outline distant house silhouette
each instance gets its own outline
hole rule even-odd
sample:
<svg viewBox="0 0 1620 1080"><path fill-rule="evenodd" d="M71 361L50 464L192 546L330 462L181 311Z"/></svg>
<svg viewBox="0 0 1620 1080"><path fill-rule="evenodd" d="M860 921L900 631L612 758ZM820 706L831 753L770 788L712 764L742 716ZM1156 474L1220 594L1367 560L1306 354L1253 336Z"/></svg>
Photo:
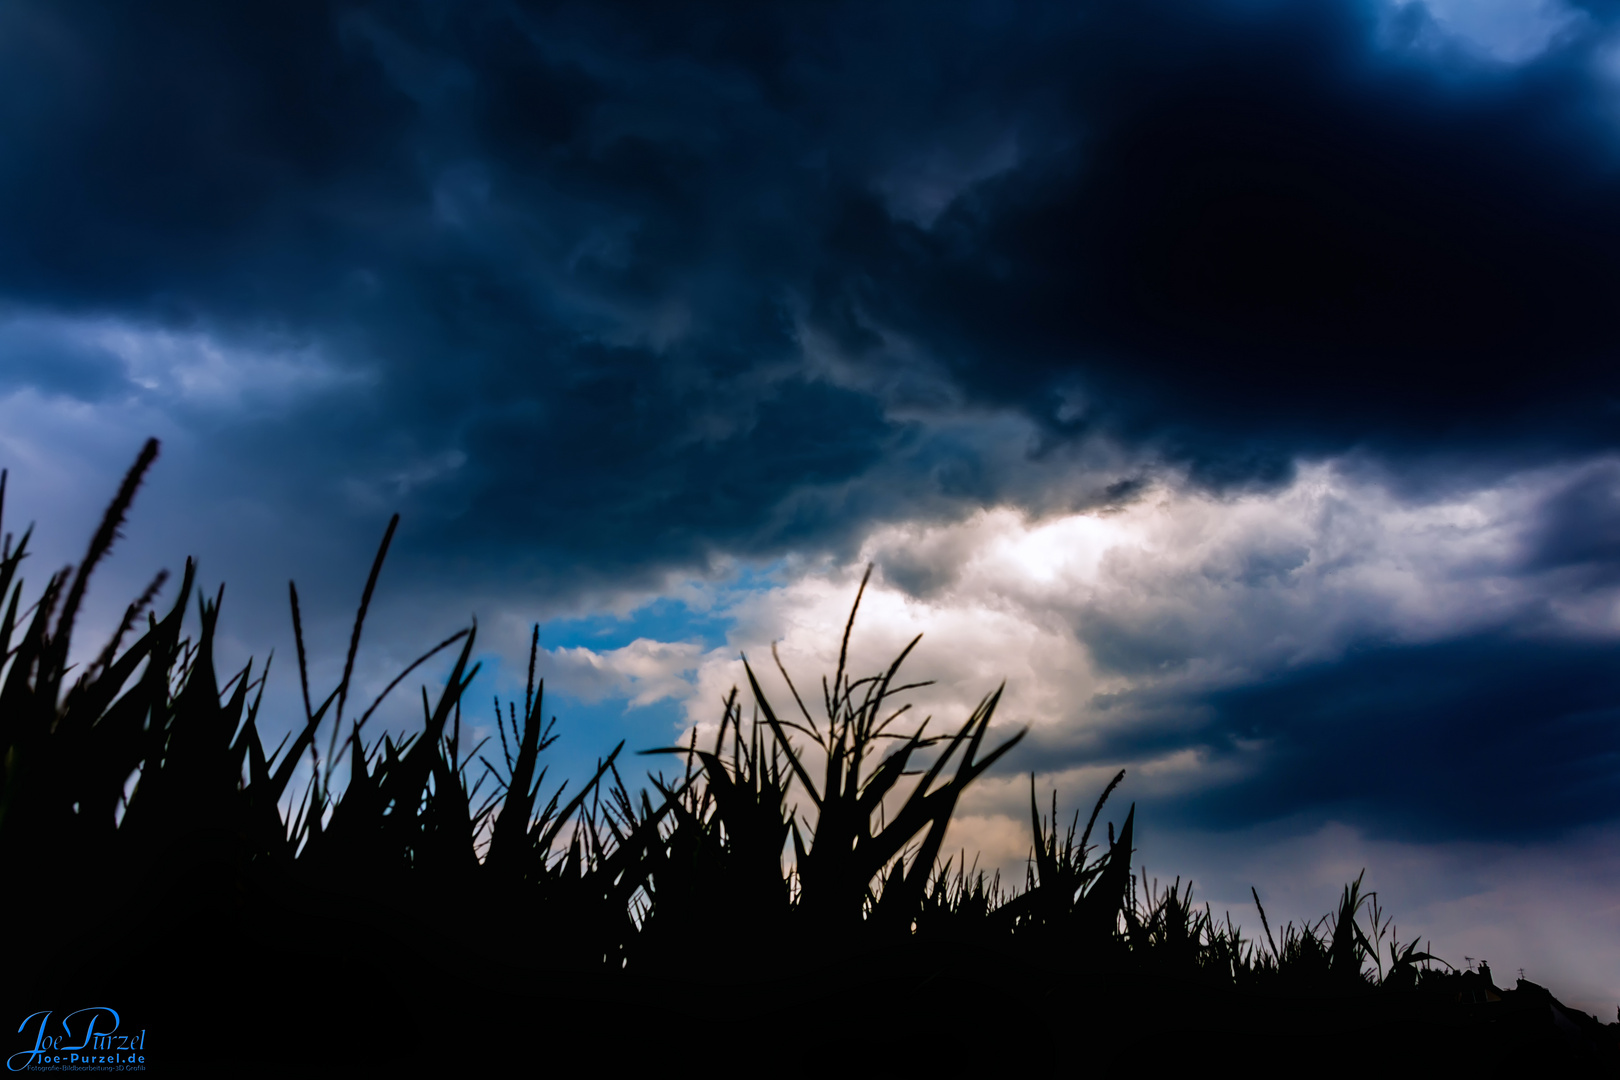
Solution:
<svg viewBox="0 0 1620 1080"><path fill-rule="evenodd" d="M1466 1004L1483 1004L1503 1001L1502 992L1494 984L1488 964L1481 959L1477 971L1469 971L1462 973L1462 987L1458 993L1458 1002Z"/></svg>

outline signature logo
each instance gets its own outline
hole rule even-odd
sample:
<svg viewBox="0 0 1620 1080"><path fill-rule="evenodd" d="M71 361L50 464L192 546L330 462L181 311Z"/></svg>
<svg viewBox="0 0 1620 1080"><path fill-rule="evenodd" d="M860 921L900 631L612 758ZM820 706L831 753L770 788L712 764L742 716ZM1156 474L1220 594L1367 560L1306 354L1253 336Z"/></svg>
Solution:
<svg viewBox="0 0 1620 1080"><path fill-rule="evenodd" d="M120 1031L120 1015L110 1007L96 1006L70 1012L52 1024L53 1011L34 1012L23 1020L17 1031L32 1039L33 1047L14 1053L5 1060L9 1071L145 1071L145 1028L137 1032Z"/></svg>

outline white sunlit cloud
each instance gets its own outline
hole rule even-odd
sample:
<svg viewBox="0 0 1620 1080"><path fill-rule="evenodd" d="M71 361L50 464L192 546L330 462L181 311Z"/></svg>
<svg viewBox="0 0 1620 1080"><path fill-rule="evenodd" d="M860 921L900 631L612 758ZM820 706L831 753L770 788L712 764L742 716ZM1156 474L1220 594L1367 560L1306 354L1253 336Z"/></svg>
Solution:
<svg viewBox="0 0 1620 1080"><path fill-rule="evenodd" d="M702 646L689 642L663 642L639 638L624 647L599 652L583 647L562 647L548 651L548 676L557 687L586 702L596 702L611 697L625 699L631 708L645 706L664 699L687 697L691 691L691 680L702 660Z"/></svg>
<svg viewBox="0 0 1620 1080"><path fill-rule="evenodd" d="M872 534L861 553L879 568L862 604L851 647L856 676L881 668L918 632L926 635L908 666L911 677L937 680L912 696L916 712L954 729L987 692L1007 681L998 716L1008 731L1027 725L1055 744L1075 744L1141 717L1108 702L1147 687L1194 693L1259 678L1291 666L1331 659L1367 636L1417 643L1500 623L1532 600L1536 587L1512 577L1526 508L1538 498L1545 478L1530 477L1420 505L1406 505L1382 489L1323 464L1303 468L1294 484L1279 491L1225 500L1167 485L1119 513L1031 519L1011 507L987 510L954 524L889 526ZM712 731L724 693L745 681L736 653L748 652L767 695L782 709L792 701L768 655L773 640L804 695L814 700L820 674L832 671L860 569L816 567L777 588L737 597L729 608L736 621L728 647L707 654L685 700L688 723ZM1236 780L1261 762L1236 755L1215 768L1194 749L1179 749L1157 759L1089 767L1045 778L1066 795L1099 791L1117 765L1130 765L1140 793L1169 795ZM1025 781L985 778L962 806L992 833L1007 832L992 819L1022 820L1028 795ZM992 862L1020 854L985 850Z"/></svg>
<svg viewBox="0 0 1620 1080"><path fill-rule="evenodd" d="M1167 482L1118 512L1030 517L1011 507L986 509L953 523L886 525L869 534L854 564L788 563L765 587L698 586L731 624L724 647L645 639L602 653L581 646L549 653L559 679L589 697L619 696L640 707L666 698L682 705L688 725L712 731L729 688L748 684L739 655L745 653L775 707L792 708L792 699L771 658L772 643L809 704L820 700L820 677L835 669L842 632L864 563L876 564L851 640L851 668L857 677L883 669L917 633L925 635L901 675L936 683L909 696L916 713L953 728L1005 680L998 722L1032 727L1057 743L1072 745L1141 716L1109 704L1149 689L1173 699L1258 680L1302 665L1331 661L1359 642L1419 644L1510 625L1534 625L1533 633L1608 638L1620 636L1620 593L1522 567L1536 508L1552 495L1611 462L1536 470L1424 500L1408 500L1332 461L1302 466L1292 484L1277 490L1222 498ZM1160 762L1138 762L1143 781L1167 792L1219 781L1189 750Z"/></svg>

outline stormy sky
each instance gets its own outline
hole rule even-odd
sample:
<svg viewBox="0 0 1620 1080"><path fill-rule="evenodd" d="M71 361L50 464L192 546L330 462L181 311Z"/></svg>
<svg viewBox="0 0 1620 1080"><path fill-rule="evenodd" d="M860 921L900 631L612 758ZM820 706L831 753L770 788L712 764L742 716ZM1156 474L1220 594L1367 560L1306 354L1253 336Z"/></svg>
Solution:
<svg viewBox="0 0 1620 1080"><path fill-rule="evenodd" d="M485 666L468 702L520 689L529 625L538 621L562 770L579 773L619 740L653 748L718 720L720 698L773 643L803 683L830 669L862 569L876 566L852 645L862 669L881 667L918 631L916 710L951 725L1005 678L998 730L1031 734L966 803L953 844L1022 879L1029 773L1069 811L1089 804L1118 767L1138 808L1139 862L1253 925L1252 883L1275 921L1323 914L1362 867L1403 933L1528 976L1606 1018L1620 980L1620 203L1620 7L1605 0L1102 0L1086 3L148 3L14 0L0 7L0 458L9 473L5 529L37 524L31 581L76 558L145 437L164 443L120 546L94 582L85 633L101 633L156 570L196 555L208 589L228 581L222 629L231 663L277 652L266 707L284 725L298 708L285 582L299 582L317 683L335 684L364 575L391 513L403 516L361 651L361 682L379 688L419 652L476 616Z"/></svg>

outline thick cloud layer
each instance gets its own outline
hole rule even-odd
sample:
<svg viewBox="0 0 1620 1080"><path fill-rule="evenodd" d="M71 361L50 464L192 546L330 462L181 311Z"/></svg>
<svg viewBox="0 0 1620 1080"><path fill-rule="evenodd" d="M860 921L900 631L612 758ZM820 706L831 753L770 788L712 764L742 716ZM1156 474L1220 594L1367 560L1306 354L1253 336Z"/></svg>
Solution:
<svg viewBox="0 0 1620 1080"><path fill-rule="evenodd" d="M354 378L287 411L237 410L211 424L211 444L238 469L301 470L328 512L341 513L358 485L409 473L394 498L431 522L433 547L534 554L533 574L620 574L653 564L699 566L716 551L767 553L853 541L865 522L1020 497L957 418L1015 409L1040 425L1033 451L1088 437L1191 463L1204 483L1281 479L1301 451L1554 456L1610 444L1615 404L1611 299L1619 283L1613 67L1603 11L1568 14L1511 64L1449 33L1448 8L1339 3L1011 5L952 8L690 5L663 13L616 5L12 4L3 16L6 164L0 168L0 293L21 321L6 333L6 384L96 402L154 392L103 350L39 339L40 319L116 318L138 331L202 335L235 352L315 350Z"/></svg>

